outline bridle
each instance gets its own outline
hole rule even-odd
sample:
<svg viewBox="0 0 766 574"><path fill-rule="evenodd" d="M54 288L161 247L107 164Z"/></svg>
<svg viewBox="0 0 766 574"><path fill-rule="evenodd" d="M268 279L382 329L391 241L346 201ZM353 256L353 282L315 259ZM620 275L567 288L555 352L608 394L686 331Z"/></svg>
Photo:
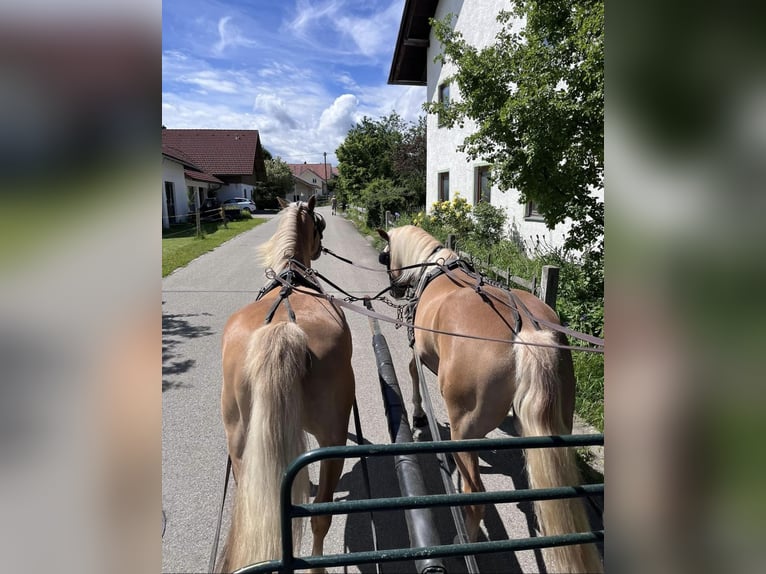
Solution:
<svg viewBox="0 0 766 574"><path fill-rule="evenodd" d="M405 289L412 286L404 286L398 285L392 274L391 263L390 242L383 251L379 253L379 263L386 266L389 278L390 286ZM419 263L395 269L395 271L401 271L421 267L424 271L420 276L421 280L425 272L426 267L434 266L436 263L429 261L433 255L445 247L441 244L437 244L423 263Z"/></svg>
<svg viewBox="0 0 766 574"><path fill-rule="evenodd" d="M305 212L311 215L314 226L314 235L315 239L318 239L318 247L314 254L312 254L312 259L317 259L322 251L322 245L323 233L326 227L326 223L324 217L315 210L310 212L308 208L304 203L301 203L299 207L299 212Z"/></svg>

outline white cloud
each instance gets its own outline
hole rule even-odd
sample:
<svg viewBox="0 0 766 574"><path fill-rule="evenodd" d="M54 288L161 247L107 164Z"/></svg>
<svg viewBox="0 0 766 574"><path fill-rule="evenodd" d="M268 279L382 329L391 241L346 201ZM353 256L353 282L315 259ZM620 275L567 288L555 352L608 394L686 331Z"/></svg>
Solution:
<svg viewBox="0 0 766 574"><path fill-rule="evenodd" d="M268 114L278 121L283 128L291 129L295 129L299 127L298 123L289 112L283 100L275 95L269 94L259 93L256 97L254 106L255 110L259 110Z"/></svg>
<svg viewBox="0 0 766 574"><path fill-rule="evenodd" d="M358 101L357 97L351 94L343 94L335 99L333 103L323 111L320 117L318 127L319 132L334 136L340 135L345 136L351 126L355 124L357 120L357 113Z"/></svg>
<svg viewBox="0 0 766 574"><path fill-rule="evenodd" d="M223 79L219 74L213 71L203 71L196 74L180 76L177 81L198 86L206 90L228 94L238 94L241 89L236 83L230 80Z"/></svg>
<svg viewBox="0 0 766 574"><path fill-rule="evenodd" d="M336 0L332 0L321 3L312 3L307 0L298 0L296 7L296 13L293 19L288 23L288 27L296 32L303 33L313 24L325 18L334 19L342 6L343 2Z"/></svg>
<svg viewBox="0 0 766 574"><path fill-rule="evenodd" d="M368 57L383 54L388 54L392 50L391 37L396 38L396 33L401 15L401 6L397 3L391 3L386 10L368 17L359 17L343 16L335 19L333 23L337 31L351 38L359 52Z"/></svg>
<svg viewBox="0 0 766 574"><path fill-rule="evenodd" d="M218 25L219 41L213 47L213 54L220 56L223 54L227 47L234 46L242 46L247 47L256 45L256 42L246 36L234 25L230 24L232 16L225 16L219 20Z"/></svg>

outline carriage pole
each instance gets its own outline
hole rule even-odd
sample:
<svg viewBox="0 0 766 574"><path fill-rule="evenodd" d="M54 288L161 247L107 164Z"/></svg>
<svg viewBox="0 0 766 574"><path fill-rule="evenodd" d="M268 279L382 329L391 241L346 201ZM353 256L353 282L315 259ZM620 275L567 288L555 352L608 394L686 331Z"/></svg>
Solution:
<svg viewBox="0 0 766 574"><path fill-rule="evenodd" d="M413 437L387 342L382 333L377 319L370 317L369 321L372 334L372 345L375 356L389 432L392 443L412 443ZM438 546L440 542L431 508L405 509L405 516L412 548L426 548ZM402 496L414 498L426 496L427 493L417 455L396 455L395 460L395 468ZM421 574L431 574L446 573L446 569L441 558L425 558L416 561L417 571ZM373 311L370 300L366 299L364 303L366 308Z"/></svg>

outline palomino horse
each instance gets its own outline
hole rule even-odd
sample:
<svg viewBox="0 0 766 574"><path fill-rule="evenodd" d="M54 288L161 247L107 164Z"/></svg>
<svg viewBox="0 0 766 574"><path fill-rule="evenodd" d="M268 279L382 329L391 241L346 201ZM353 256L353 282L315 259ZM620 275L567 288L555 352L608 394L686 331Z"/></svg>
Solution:
<svg viewBox="0 0 766 574"><path fill-rule="evenodd" d="M409 225L378 233L389 243L379 259L388 266L393 296L401 298L411 286L418 298L414 321L415 326L427 329L518 342L514 344L459 337L415 329L414 351L426 367L437 375L439 387L446 404L451 430L451 438L456 440L481 438L501 424L512 406L524 436L570 434L572 429L575 391L575 380L570 350L555 347L568 344L563 334L542 327L532 317L559 325L557 314L532 294L517 290L507 291L477 282L476 276L458 264L458 255L420 228ZM531 488L542 488L580 484L574 454L569 448L527 449L524 455ZM539 524L544 535L589 531L590 527L580 499L565 499L534 503ZM602 565L595 545L555 547L546 553L551 572L601 572ZM463 492L484 491L476 453L456 453L456 463L463 480ZM419 388L415 357L409 366L413 384L414 420L421 425L425 422ZM467 506L466 525L471 540L477 539L484 506ZM445 264L448 272L439 272L440 268L433 263Z"/></svg>
<svg viewBox="0 0 766 574"><path fill-rule="evenodd" d="M304 293L311 289L311 280L301 273L320 255L324 220L314 210L316 200L313 196L308 202L283 206L277 231L258 251L265 266L301 290L289 290L278 281L256 301L239 310L228 319L223 335L223 364L222 413L237 490L231 526L217 570L228 572L256 562L280 558L281 548L279 495L281 478L287 465L307 448L304 430L313 435L321 447L346 444L348 423L355 392L355 382L351 364L352 340L343 312L325 299ZM342 472L343 460L322 460L316 502L330 502ZM323 554L323 543L331 522L331 516L313 516L311 520L314 555ZM308 499L308 476L305 471L292 492L296 504ZM294 520L294 541L299 544L301 537L300 521Z"/></svg>

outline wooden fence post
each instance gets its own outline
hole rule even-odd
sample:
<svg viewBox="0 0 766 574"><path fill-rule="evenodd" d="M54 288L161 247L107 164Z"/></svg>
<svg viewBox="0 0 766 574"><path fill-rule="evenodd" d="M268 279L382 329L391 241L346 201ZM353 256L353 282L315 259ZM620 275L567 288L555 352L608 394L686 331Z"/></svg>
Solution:
<svg viewBox="0 0 766 574"><path fill-rule="evenodd" d="M558 289L559 269L557 266L545 265L542 269L540 289L540 299L544 301L548 306L555 310L556 306L557 293Z"/></svg>
<svg viewBox="0 0 766 574"><path fill-rule="evenodd" d="M455 238L455 234L448 234L447 239L447 243L446 247L449 249L454 250L455 248L455 242L456 242Z"/></svg>

